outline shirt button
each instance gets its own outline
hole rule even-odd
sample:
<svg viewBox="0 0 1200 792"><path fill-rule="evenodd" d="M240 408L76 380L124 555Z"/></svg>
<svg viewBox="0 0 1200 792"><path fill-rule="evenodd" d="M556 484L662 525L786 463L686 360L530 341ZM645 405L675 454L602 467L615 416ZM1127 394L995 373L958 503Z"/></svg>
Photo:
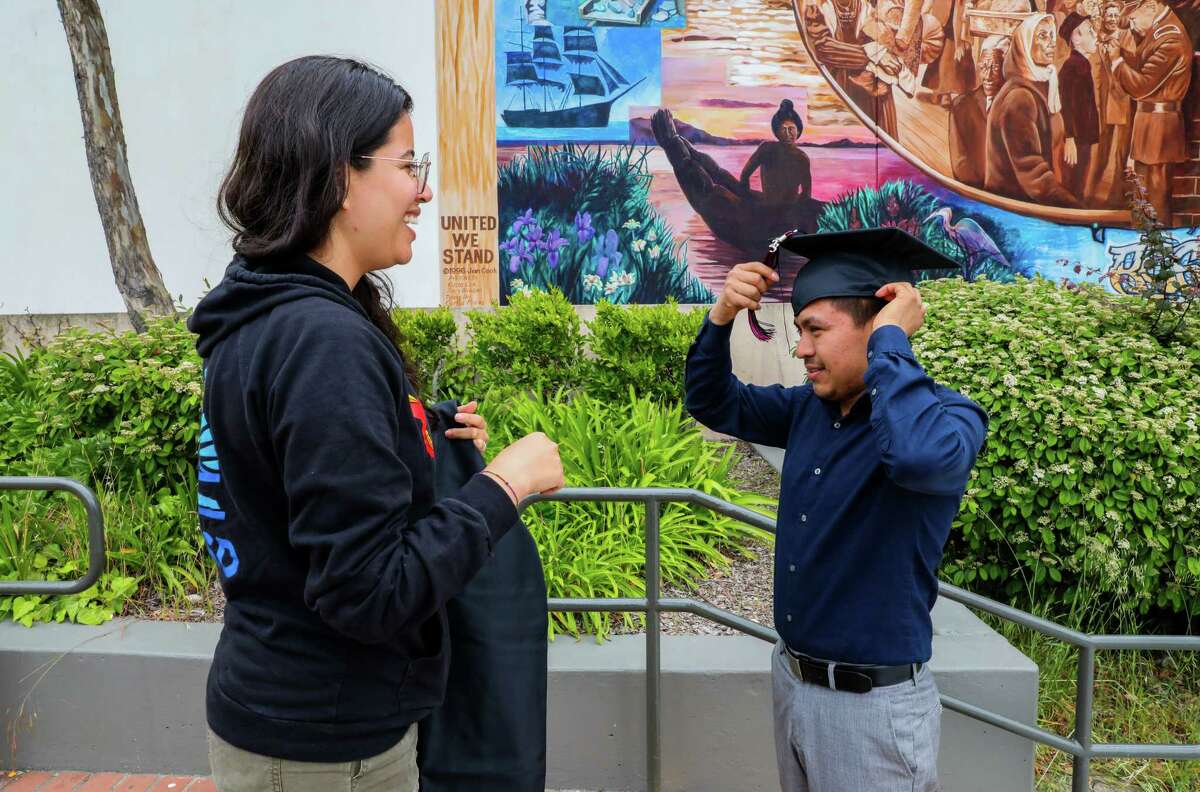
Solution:
<svg viewBox="0 0 1200 792"><path fill-rule="evenodd" d="M795 565L793 564L789 564L789 572L795 572Z"/></svg>
<svg viewBox="0 0 1200 792"><path fill-rule="evenodd" d="M877 388L873 388L871 391L871 395L874 396L877 394Z"/></svg>
<svg viewBox="0 0 1200 792"><path fill-rule="evenodd" d="M839 423L841 422L835 422L833 426L834 429L840 429L841 424Z"/></svg>
<svg viewBox="0 0 1200 792"><path fill-rule="evenodd" d="M800 519L802 523L807 521L807 515L803 513L800 517Z"/></svg>
<svg viewBox="0 0 1200 792"><path fill-rule="evenodd" d="M821 470L819 467L814 469L814 475L820 476L819 475L821 474Z"/></svg>
<svg viewBox="0 0 1200 792"><path fill-rule="evenodd" d="M867 356L869 360L870 359L873 357L873 351L869 351Z"/></svg>
<svg viewBox="0 0 1200 792"><path fill-rule="evenodd" d="M787 613L785 617L787 622L791 622L792 620L792 615Z"/></svg>

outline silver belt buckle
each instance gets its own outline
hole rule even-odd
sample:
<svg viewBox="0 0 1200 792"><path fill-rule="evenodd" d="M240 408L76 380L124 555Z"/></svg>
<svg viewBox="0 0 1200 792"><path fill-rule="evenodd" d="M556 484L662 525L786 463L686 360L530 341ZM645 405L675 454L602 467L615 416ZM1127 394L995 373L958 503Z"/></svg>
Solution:
<svg viewBox="0 0 1200 792"><path fill-rule="evenodd" d="M809 684L803 676L800 665L800 661L784 646L784 653L788 662L789 668L797 679L802 683ZM828 686L830 690L837 691L834 670L837 663L829 662L826 665Z"/></svg>

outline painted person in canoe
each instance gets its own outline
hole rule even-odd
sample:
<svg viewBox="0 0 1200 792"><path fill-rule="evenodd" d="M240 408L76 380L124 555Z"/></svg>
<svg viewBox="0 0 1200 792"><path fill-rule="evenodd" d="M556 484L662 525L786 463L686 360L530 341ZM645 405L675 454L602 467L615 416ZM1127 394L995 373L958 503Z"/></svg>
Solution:
<svg viewBox="0 0 1200 792"><path fill-rule="evenodd" d="M689 203L719 239L756 256L760 255L772 239L790 230L814 231L823 203L812 198L812 180L809 159L797 144L803 131L803 123L792 102L785 99L770 121L776 140L760 144L737 177L722 168L713 159L679 135L670 110L660 109L653 115L651 125L656 141L666 154L682 191ZM759 172L762 190L753 190L750 185L755 170Z"/></svg>

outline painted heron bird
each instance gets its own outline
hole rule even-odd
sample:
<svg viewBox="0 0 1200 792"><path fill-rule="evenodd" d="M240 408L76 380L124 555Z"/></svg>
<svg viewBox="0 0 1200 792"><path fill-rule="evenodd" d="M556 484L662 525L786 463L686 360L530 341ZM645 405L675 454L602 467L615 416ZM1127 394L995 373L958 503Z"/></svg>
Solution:
<svg viewBox="0 0 1200 792"><path fill-rule="evenodd" d="M1032 277L1034 273L1032 268L1027 266L1015 266L1010 263L986 231L976 222L968 218L962 218L956 223L951 223L952 211L951 207L942 207L928 216L924 222L940 219L943 231L963 252L965 259L963 266L963 276L968 281L973 281L981 264L990 259L994 261L1003 268L1026 277Z"/></svg>

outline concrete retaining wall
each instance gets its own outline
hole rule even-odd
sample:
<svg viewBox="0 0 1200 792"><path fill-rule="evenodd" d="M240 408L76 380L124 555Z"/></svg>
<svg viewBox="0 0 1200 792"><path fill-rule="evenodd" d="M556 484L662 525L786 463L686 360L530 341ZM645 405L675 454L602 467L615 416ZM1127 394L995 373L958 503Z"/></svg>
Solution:
<svg viewBox="0 0 1200 792"><path fill-rule="evenodd" d="M6 737L0 750L0 767L194 773L206 773L203 689L220 625L119 621L99 627L41 625L29 629L9 623L0 624L0 710ZM751 792L777 789L770 708L769 645L750 637L663 636L663 760L665 789L692 792ZM644 637L622 636L604 644L561 638L550 646L548 787L577 789L644 789ZM939 686L946 693L1031 723L1036 713L1037 667L961 606L941 601L935 611L935 658L932 664ZM947 711L943 721L941 772L946 792L1028 792L1032 787L1032 744Z"/></svg>

